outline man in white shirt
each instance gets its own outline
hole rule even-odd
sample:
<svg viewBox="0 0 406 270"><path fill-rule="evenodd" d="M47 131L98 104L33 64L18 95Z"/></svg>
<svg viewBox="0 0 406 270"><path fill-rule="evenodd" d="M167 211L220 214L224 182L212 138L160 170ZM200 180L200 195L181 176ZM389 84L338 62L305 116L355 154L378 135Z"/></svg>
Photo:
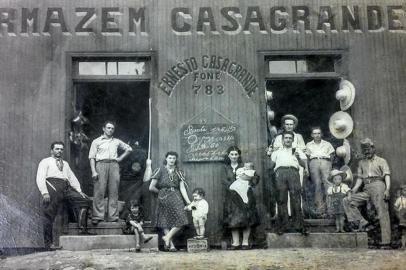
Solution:
<svg viewBox="0 0 406 270"><path fill-rule="evenodd" d="M315 214L319 217L324 217L326 213L325 192L330 185L328 179L332 166L332 160L334 156L335 151L332 145L328 142L322 139L322 132L320 127L313 127L311 133L312 141L306 144L306 148L305 152L309 159L309 167L310 177L314 184L315 188L314 200L315 206Z"/></svg>
<svg viewBox="0 0 406 270"><path fill-rule="evenodd" d="M104 220L105 213L104 196L105 198L106 189L108 189L108 211L107 222L116 222L119 220L118 201L119 184L120 180L119 162L120 162L132 152L132 148L127 144L118 139L113 137L113 135L115 128L115 124L110 121L106 121L103 127L103 134L92 142L89 152L89 157L92 174L94 181L93 210L92 223L95 225ZM118 149L124 150L122 154L118 157Z"/></svg>
<svg viewBox="0 0 406 270"><path fill-rule="evenodd" d="M275 166L274 167L277 192L278 192L277 198L279 226L278 233L281 234L287 230L289 217L287 204L288 200L288 193L289 191L292 214L293 228L304 235L309 235L304 225L304 220L301 205L301 193L302 191L300 181L299 170L300 166L304 167L304 171L305 175L308 175L308 171L306 159L306 155L299 149L291 147L294 140L294 133L290 131L286 131L282 134L283 148L280 148L272 153L271 159Z"/></svg>
<svg viewBox="0 0 406 270"><path fill-rule="evenodd" d="M284 131L286 131L293 132L294 136L294 139L292 143L292 147L295 148L299 149L302 151L306 150L305 149L305 143L303 138L301 134L297 133L294 132L298 124L298 118L291 114L286 114L281 118L281 122L283 130ZM282 134L280 134L275 137L275 139L268 149L268 153L269 157L272 153L272 152L277 150L281 148L283 148L283 143Z"/></svg>
<svg viewBox="0 0 406 270"><path fill-rule="evenodd" d="M81 234L90 234L87 230L87 211L92 201L82 191L78 180L70 168L69 164L63 160L64 142L53 142L51 145L51 156L42 160L41 161L38 166L36 182L43 199L44 221L44 243L46 248L50 248L53 242L52 233L52 226L60 204L66 201L74 209L78 219L78 223Z"/></svg>

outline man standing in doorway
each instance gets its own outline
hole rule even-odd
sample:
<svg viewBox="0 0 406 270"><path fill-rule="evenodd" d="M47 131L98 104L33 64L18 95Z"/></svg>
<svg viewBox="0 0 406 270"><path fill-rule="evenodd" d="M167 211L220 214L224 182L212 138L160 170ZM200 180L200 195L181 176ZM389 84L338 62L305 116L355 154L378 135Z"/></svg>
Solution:
<svg viewBox="0 0 406 270"><path fill-rule="evenodd" d="M390 170L387 161L375 154L375 146L371 139L367 138L361 140L361 150L364 157L358 164L357 176L358 176L355 186L351 189L351 195L343 199L343 206L349 222L351 222L353 229L364 231L362 230L368 229L368 223L357 208L369 201L371 201L377 212L381 230L381 248L386 249L390 249L391 235L391 230L388 206L388 202L390 194ZM358 192L358 190L363 183L365 188L362 192Z"/></svg>
<svg viewBox="0 0 406 270"><path fill-rule="evenodd" d="M122 161L125 157L129 155L132 150L130 146L118 139L113 137L113 135L115 128L115 124L110 121L105 121L103 128L103 134L92 142L89 152L90 165L94 182L93 214L92 223L95 225L104 220L105 211L104 198L107 186L108 188L108 214L106 222L116 222L119 220L118 201L118 195L120 176L118 163ZM118 149L124 150L122 154L118 157Z"/></svg>
<svg viewBox="0 0 406 270"><path fill-rule="evenodd" d="M53 241L53 223L58 211L60 204L66 201L75 211L76 216L78 220L78 225L80 230L80 234L90 234L87 230L87 213L90 206L91 202L87 195L83 193L78 180L70 168L69 164L62 159L64 150L64 143L59 141L51 143L51 156L42 160L41 161L38 166L36 181L39 190L42 196L43 200L44 223L43 227L44 231L44 244L47 249L51 248Z"/></svg>
<svg viewBox="0 0 406 270"><path fill-rule="evenodd" d="M291 147L295 136L292 131L284 131L282 135L283 144L283 148L280 148L272 153L271 158L275 166L274 168L276 181L276 188L278 193L277 197L279 225L278 232L280 234L284 233L288 227L288 209L287 205L288 199L288 192L290 193L292 214L293 228L304 235L309 235L304 225L304 220L301 205L301 188L299 172L300 166L304 167L304 173L308 175L307 159L305 154L300 149Z"/></svg>
<svg viewBox="0 0 406 270"><path fill-rule="evenodd" d="M281 123L283 132L287 131L292 132L294 136L292 144L292 148L298 149L303 152L305 151L305 143L302 135L294 132L298 124L298 118L292 114L285 114L281 119ZM284 147L283 139L282 138L282 134L278 134L275 138L271 144L268 148L267 155L271 156L273 152ZM303 170L299 167L299 177L300 185L303 186ZM288 208L289 214L291 209L290 204L290 196L289 194L287 205L288 203ZM271 175L271 179L275 179L273 175ZM275 194L271 194L271 196L275 196Z"/></svg>
<svg viewBox="0 0 406 270"><path fill-rule="evenodd" d="M293 132L294 136L294 140L291 147L301 149L299 150L304 151L306 146L304 141L302 135L294 132L298 124L298 118L291 114L285 114L281 119L281 124L284 132L285 131ZM283 146L282 134L280 134L275 137L274 143L269 146L268 151L269 156L273 153L271 152L279 149L284 147Z"/></svg>
<svg viewBox="0 0 406 270"><path fill-rule="evenodd" d="M319 218L325 218L326 213L325 194L329 184L328 178L331 170L332 164L332 160L334 156L335 151L332 145L328 142L322 139L322 132L320 127L313 127L311 130L311 136L313 139L312 141L306 144L306 148L305 152L309 159L309 168L311 180L312 180L315 187L314 201L315 205L314 214Z"/></svg>

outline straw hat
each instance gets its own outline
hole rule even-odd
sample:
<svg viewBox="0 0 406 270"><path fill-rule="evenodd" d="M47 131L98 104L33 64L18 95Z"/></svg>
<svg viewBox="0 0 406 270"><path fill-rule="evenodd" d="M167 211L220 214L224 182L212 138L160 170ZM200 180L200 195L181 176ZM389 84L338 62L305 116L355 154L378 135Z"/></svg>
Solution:
<svg viewBox="0 0 406 270"><path fill-rule="evenodd" d="M296 117L292 114L288 114L284 115L281 119L281 125L283 126L285 122L285 120L289 119L294 121L294 128L296 128L298 124L298 120L297 117Z"/></svg>
<svg viewBox="0 0 406 270"><path fill-rule="evenodd" d="M351 107L351 106L354 102L355 98L355 89L352 83L347 80L343 80L340 84L340 88L336 93L336 99L340 101L340 107L342 111L346 110Z"/></svg>
<svg viewBox="0 0 406 270"><path fill-rule="evenodd" d="M351 147L347 139L344 139L343 145L336 148L336 155L339 157L343 158L345 164L347 165L349 162L351 158Z"/></svg>
<svg viewBox="0 0 406 270"><path fill-rule="evenodd" d="M352 133L354 124L352 119L350 115L349 114L345 112L340 111L335 113L330 117L329 124L329 128L331 133L335 138L340 139L344 139L347 137Z"/></svg>
<svg viewBox="0 0 406 270"><path fill-rule="evenodd" d="M345 165L340 168L340 171L344 172L346 175L347 176L343 177L343 182L347 184L347 185L351 187L353 182L353 176L352 171L350 167L346 165Z"/></svg>
<svg viewBox="0 0 406 270"><path fill-rule="evenodd" d="M265 92L265 96L267 101L271 101L273 98L273 92L269 90L266 90Z"/></svg>
<svg viewBox="0 0 406 270"><path fill-rule="evenodd" d="M329 180L332 181L332 180L335 176L339 175L343 176L342 177L343 182L345 178L346 180L347 175L346 173L340 170L334 169L330 172Z"/></svg>

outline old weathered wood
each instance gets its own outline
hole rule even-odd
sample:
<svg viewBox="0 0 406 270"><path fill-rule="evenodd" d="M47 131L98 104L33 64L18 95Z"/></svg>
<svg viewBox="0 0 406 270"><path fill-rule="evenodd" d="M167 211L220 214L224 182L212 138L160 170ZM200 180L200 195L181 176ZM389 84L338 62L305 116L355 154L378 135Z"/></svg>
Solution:
<svg viewBox="0 0 406 270"><path fill-rule="evenodd" d="M153 52L150 90L153 116L152 158L154 169L161 164L165 153L170 150L181 152L179 133L184 123L209 106L239 125L238 146L242 149L243 161L253 161L263 181L268 181L265 148L267 144L266 122L264 58L259 57L261 52L284 51L317 51L322 54L342 50L342 76L352 82L358 94L350 111L356 125L351 142L356 150L360 138L367 136L374 140L379 154L387 159L392 169L393 191L403 182L403 169L406 165L406 93L405 89L406 81L406 34L401 31L388 31L388 6L405 6L405 0L348 1L342 0L314 1L295 0L281 1L242 1L130 0L103 1L1 0L0 8L16 8L14 24L16 36L8 35L5 27L1 25L0 48L0 148L0 192L11 200L19 203L20 210L40 222L40 196L35 183L36 168L39 160L49 155L49 143L55 140L66 140L70 129L72 88L72 75L69 71L71 52L87 53L130 54L141 52ZM220 175L221 163L186 163L180 164L187 174L190 189L200 186L205 189L210 207L207 230L209 236L213 239L221 238L222 203L223 199ZM194 79L194 73L203 74L217 70L202 67L203 56L213 56L227 58L239 64L255 77L259 88L249 97L237 79L224 72L220 72L221 79ZM225 32L221 26L232 25L221 14L221 7L239 7L242 17L236 21L244 28L248 7L258 6L264 19L266 31L262 31L257 24L251 24L248 31ZM199 68L178 81L169 97L159 86L161 80L172 67L192 57L197 60ZM9 234L14 236L14 246L42 246L41 232L19 231L18 223L7 227ZM311 15L311 29L308 33L292 31L292 6L307 6ZM95 33L79 35L73 30L82 17L75 13L76 7L90 7L96 9L96 19L88 26L95 29ZM21 35L21 7L30 9L39 7L38 34ZM342 31L342 6L360 6L361 31ZM102 34L101 7L118 7L122 15L112 15L116 19L121 32L115 35ZM191 25L190 33L182 35L171 29L171 11L176 7L184 7L189 9L192 19L181 19ZM145 7L146 21L146 33L129 34L128 7L138 8ZM60 26L51 26L49 35L43 34L47 9L54 7L62 7L68 31L62 34ZM270 7L285 6L289 17L286 31L279 33L270 30ZM335 15L337 31L316 31L320 6L330 6ZM366 5L382 6L384 30L368 31ZM203 31L197 32L198 12L201 7L211 7L217 32L211 32L209 25L203 24ZM255 192L262 217L265 210L263 189L260 184ZM224 87L224 93L204 93L205 86L215 87ZM222 119L213 114L207 123L221 123ZM195 95L194 86L201 85L201 89ZM405 28L406 22L400 19Z"/></svg>

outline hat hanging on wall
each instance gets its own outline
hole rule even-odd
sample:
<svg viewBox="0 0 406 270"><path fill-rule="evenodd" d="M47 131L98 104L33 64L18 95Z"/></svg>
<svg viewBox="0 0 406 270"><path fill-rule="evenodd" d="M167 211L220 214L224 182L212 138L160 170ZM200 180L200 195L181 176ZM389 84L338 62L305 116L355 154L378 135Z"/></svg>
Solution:
<svg viewBox="0 0 406 270"><path fill-rule="evenodd" d="M266 100L269 102L270 101L273 99L273 92L268 90L266 90L265 93Z"/></svg>
<svg viewBox="0 0 406 270"><path fill-rule="evenodd" d="M355 88L351 82L347 80L342 80L340 84L340 88L336 93L336 99L339 100L341 110L344 111L351 107L351 106L354 102L355 98Z"/></svg>
<svg viewBox="0 0 406 270"><path fill-rule="evenodd" d="M340 139L344 139L350 135L352 133L354 124L352 119L350 115L349 114L345 112L340 111L335 113L330 117L329 124L329 129L331 133L335 138Z"/></svg>
<svg viewBox="0 0 406 270"><path fill-rule="evenodd" d="M336 155L339 157L343 158L345 166L346 164L347 166L351 158L351 148L349 143L347 139L344 139L343 145L338 147L337 147L336 151Z"/></svg>
<svg viewBox="0 0 406 270"><path fill-rule="evenodd" d="M344 184L345 182L351 189L353 182L353 175L350 167L346 165L344 165L344 166L340 168L340 172L341 171L346 173L346 177L343 180Z"/></svg>
<svg viewBox="0 0 406 270"><path fill-rule="evenodd" d="M274 120L275 116L275 112L273 110L269 109L268 108L267 113L268 121L270 121Z"/></svg>

